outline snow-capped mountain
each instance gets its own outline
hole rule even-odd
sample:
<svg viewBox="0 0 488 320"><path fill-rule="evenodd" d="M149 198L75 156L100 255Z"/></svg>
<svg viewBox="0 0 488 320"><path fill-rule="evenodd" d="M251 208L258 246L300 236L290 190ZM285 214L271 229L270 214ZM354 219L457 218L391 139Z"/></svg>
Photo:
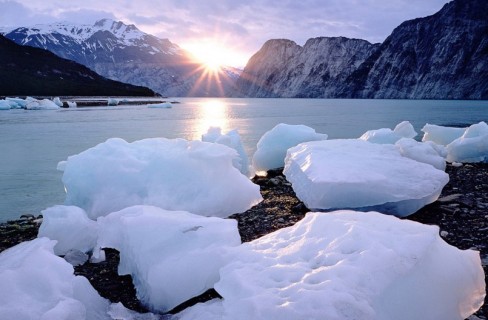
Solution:
<svg viewBox="0 0 488 320"><path fill-rule="evenodd" d="M205 86L198 86L197 82L202 73L201 66L197 64L189 53L167 39L161 39L143 32L133 25L127 25L121 22L107 19L103 19L92 25L75 25L64 22L47 25L38 25L31 27L23 27L3 31L5 36L19 44L42 48L50 51L61 57L81 63L102 75L111 79L138 85L146 86L164 95L171 96L185 96L190 95L197 96L220 95L218 86L231 87L235 81L231 78L224 76L220 84L210 83Z"/></svg>
<svg viewBox="0 0 488 320"><path fill-rule="evenodd" d="M435 15L403 22L381 45L373 45L363 40L340 38L320 38L310 39L302 48L290 40L273 40L266 42L260 50L250 59L237 83L237 88L241 95L252 97L298 97L343 98L448 99L488 99L488 20L486 14L488 10L488 0L454 0L447 4Z"/></svg>

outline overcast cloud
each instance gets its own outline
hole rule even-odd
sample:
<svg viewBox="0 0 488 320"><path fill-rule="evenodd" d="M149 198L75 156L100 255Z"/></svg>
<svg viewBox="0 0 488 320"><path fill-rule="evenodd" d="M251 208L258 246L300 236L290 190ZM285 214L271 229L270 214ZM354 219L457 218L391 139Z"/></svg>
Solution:
<svg viewBox="0 0 488 320"><path fill-rule="evenodd" d="M62 21L91 24L104 17L135 24L139 29L179 44L189 43L202 38L216 38L249 56L258 50L266 40L274 38L284 38L293 40L301 45L309 38L320 36L342 36L365 39L371 42L382 42L402 21L433 14L442 8L447 0L265 0L217 0L213 1L195 0L139 0L135 1L123 0L102 1L96 0L71 1L61 0L26 0L8 1L0 0L0 26L13 26Z"/></svg>

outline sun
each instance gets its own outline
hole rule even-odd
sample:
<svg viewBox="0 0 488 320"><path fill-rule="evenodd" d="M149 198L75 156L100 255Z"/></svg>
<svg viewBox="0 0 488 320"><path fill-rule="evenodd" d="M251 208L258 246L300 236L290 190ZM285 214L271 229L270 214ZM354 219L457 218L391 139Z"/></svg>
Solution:
<svg viewBox="0 0 488 320"><path fill-rule="evenodd" d="M213 73L221 71L223 67L230 66L236 66L242 64L240 60L242 55L233 48L229 46L225 43L214 39L204 39L195 41L181 45L182 47L191 53L197 61L203 65L206 70Z"/></svg>

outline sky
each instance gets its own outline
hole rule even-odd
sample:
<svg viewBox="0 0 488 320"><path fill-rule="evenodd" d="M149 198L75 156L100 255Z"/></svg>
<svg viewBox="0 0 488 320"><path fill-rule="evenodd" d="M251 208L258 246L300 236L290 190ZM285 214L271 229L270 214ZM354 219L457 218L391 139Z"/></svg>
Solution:
<svg viewBox="0 0 488 320"><path fill-rule="evenodd" d="M248 59L269 39L291 39L301 46L310 38L322 36L341 36L364 39L373 43L381 42L403 21L433 14L441 9L447 0L212 0L76 0L0 0L0 27L27 26L62 21L80 24L92 24L99 19L108 18L134 24L141 30L159 37L165 38L198 55L199 51L225 51L225 55L219 55L219 59L229 59L228 64L243 68Z"/></svg>

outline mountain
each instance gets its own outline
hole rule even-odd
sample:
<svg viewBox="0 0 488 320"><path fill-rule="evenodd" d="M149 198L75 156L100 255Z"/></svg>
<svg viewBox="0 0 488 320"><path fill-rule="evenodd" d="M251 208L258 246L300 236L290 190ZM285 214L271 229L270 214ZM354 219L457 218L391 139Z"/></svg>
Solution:
<svg viewBox="0 0 488 320"><path fill-rule="evenodd" d="M216 96L223 95L223 91L234 85L235 79L226 72L222 73L220 79L207 78L203 67L187 52L167 39L161 39L143 32L133 25L127 25L119 21L103 19L92 25L75 25L65 22L48 25L39 25L32 27L23 27L4 31L5 36L19 44L42 48L50 51L61 57L75 61L88 67L101 75L111 79L138 85L146 86L166 96Z"/></svg>
<svg viewBox="0 0 488 320"><path fill-rule="evenodd" d="M362 40L339 37L330 38L322 37L309 39L303 47L290 40L269 40L263 46L249 61L236 84L239 91L246 96L259 97L327 97L335 94L340 84L365 61L378 46Z"/></svg>
<svg viewBox="0 0 488 320"><path fill-rule="evenodd" d="M75 95L80 96L84 95L97 96L154 96L155 94L152 90L107 79L101 76L84 66L75 62L61 58L50 52L42 49L19 45L0 35L0 95L16 95L23 96L27 95L42 96L60 96Z"/></svg>
<svg viewBox="0 0 488 320"><path fill-rule="evenodd" d="M399 25L381 45L374 45L362 40L342 38L321 38L309 39L303 48L288 40L270 40L250 59L236 85L239 94L250 97L302 97L325 98L381 98L404 99L488 99L488 20L485 15L488 10L488 0L455 0L445 5L437 14L408 21Z"/></svg>

